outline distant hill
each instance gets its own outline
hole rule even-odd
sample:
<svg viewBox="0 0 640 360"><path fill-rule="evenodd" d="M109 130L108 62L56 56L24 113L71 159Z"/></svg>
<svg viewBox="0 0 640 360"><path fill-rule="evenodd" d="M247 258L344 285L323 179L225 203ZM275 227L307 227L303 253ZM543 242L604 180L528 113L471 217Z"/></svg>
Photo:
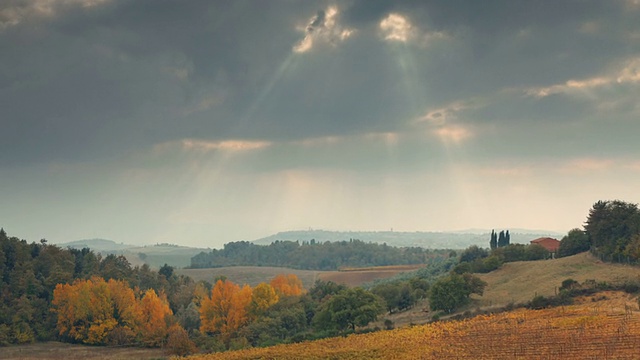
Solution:
<svg viewBox="0 0 640 360"><path fill-rule="evenodd" d="M192 257L204 251L208 252L211 249L199 248L195 248L170 244L161 244L141 246L126 244L104 239L86 239L71 242L56 244L63 249L68 247L77 249L88 248L104 256L111 254L120 255L124 255L133 266L140 266L146 263L151 267L156 269L165 264L178 268L189 266Z"/></svg>
<svg viewBox="0 0 640 360"><path fill-rule="evenodd" d="M113 240L101 239L98 238L94 239L85 239L64 243L55 244L63 249L68 247L77 249L88 248L92 249L95 252L108 253L117 251L121 251L126 249L135 247L136 246L122 243L117 243Z"/></svg>
<svg viewBox="0 0 640 360"><path fill-rule="evenodd" d="M331 241L340 241L352 239L357 239L365 242L384 243L391 246L402 247L420 247L434 249L463 249L473 245L489 248L490 230L473 229L466 232L428 232L364 231L351 231L345 232L337 231L315 230L286 231L252 241L260 245L267 245L277 240L284 241L309 241L313 239L320 242ZM561 238L563 234L551 231L540 230L510 229L511 243L519 243L528 244L530 240L545 236Z"/></svg>

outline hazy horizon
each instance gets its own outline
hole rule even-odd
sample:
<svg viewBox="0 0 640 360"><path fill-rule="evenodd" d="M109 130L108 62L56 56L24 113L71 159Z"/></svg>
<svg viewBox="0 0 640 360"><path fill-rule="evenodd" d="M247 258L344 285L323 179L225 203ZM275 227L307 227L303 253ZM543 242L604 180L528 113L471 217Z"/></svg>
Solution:
<svg viewBox="0 0 640 360"><path fill-rule="evenodd" d="M231 241L252 240L282 231L312 228L375 231L449 231L474 228L532 228L564 233L583 224L592 205L599 200L619 199L637 204L640 169L640 1L632 0L566 2L510 0L468 1L247 1L59 0L11 0L0 3L0 197L0 225L11 235L34 241L44 238L57 243L100 237L134 245L165 243L214 248Z"/></svg>

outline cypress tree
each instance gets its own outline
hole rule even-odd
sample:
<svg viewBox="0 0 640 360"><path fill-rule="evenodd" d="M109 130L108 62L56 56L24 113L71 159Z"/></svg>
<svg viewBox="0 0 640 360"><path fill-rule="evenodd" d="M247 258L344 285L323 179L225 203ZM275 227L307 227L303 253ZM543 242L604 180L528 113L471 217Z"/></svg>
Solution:
<svg viewBox="0 0 640 360"><path fill-rule="evenodd" d="M497 245L498 247L502 247L506 246L505 235L504 231L500 231L498 238Z"/></svg>
<svg viewBox="0 0 640 360"><path fill-rule="evenodd" d="M492 250L497 248L497 236L494 230L492 230L491 234L490 243L490 247Z"/></svg>

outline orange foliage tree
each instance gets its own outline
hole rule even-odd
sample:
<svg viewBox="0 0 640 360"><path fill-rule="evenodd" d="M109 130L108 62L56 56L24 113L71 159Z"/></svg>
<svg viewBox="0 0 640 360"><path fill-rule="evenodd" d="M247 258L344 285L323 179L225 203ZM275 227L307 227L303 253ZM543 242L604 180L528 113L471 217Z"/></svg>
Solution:
<svg viewBox="0 0 640 360"><path fill-rule="evenodd" d="M252 298L252 290L247 284L242 288L230 281L218 280L211 292L211 296L202 300L200 309L201 325L200 329L202 332L217 333L221 334L225 340L228 340L237 330L248 322L248 311Z"/></svg>
<svg viewBox="0 0 640 360"><path fill-rule="evenodd" d="M141 300L137 300L134 292L125 281L111 279L107 282L102 278L96 277L86 280L77 280L72 284L58 284L54 290L52 304L52 309L57 315L57 327L60 335L71 339L89 344L129 344L140 338L147 346L156 346L162 343L167 335L167 316L173 315L163 294L159 298L153 289L148 290Z"/></svg>
<svg viewBox="0 0 640 360"><path fill-rule="evenodd" d="M114 315L114 301L112 295L112 288L115 289L126 284L119 285L117 280L111 280L109 284L99 277L93 277L88 280L77 280L72 284L58 284L54 290L54 297L52 302L53 310L58 315L57 324L60 335L69 337L74 340L90 344L102 344L106 342L107 335L118 326L118 321Z"/></svg>
<svg viewBox="0 0 640 360"><path fill-rule="evenodd" d="M168 333L167 317L171 316L172 313L165 295L162 292L159 297L153 289L148 289L140 302L141 314L141 335L143 343L148 346L158 346L162 344Z"/></svg>
<svg viewBox="0 0 640 360"><path fill-rule="evenodd" d="M304 290L301 280L297 276L293 274L280 274L275 277L270 283L277 293L282 296L297 296L303 294Z"/></svg>

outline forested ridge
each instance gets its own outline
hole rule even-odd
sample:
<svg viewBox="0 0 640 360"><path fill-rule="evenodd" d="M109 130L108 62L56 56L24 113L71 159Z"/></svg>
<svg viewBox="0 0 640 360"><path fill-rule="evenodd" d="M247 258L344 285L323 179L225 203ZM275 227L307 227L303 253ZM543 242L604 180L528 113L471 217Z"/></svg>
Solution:
<svg viewBox="0 0 640 360"><path fill-rule="evenodd" d="M342 267L359 267L416 264L425 263L428 258L445 256L449 253L445 251L430 250L418 247L407 247L401 248L389 246L385 244L370 243L355 239L350 239L349 241L327 242L317 242L313 240L309 242L287 241L276 241L268 245L259 245L246 241L233 242L225 244L223 249L215 249L208 253L203 252L193 257L191 261L191 268L204 268L234 266L269 266L286 267L307 270L336 270Z"/></svg>
<svg viewBox="0 0 640 360"><path fill-rule="evenodd" d="M189 305L195 284L190 278L175 275L171 267L162 267L159 272L153 271L146 265L139 267L132 267L125 257L112 255L103 257L87 248L81 249L63 249L55 245L48 244L46 240L29 243L16 237L9 237L2 228L0 234L0 345L57 339L95 343L114 341L103 338L98 341L86 341L79 337L69 336L68 332L60 331L60 312L56 312L54 298L57 291L59 303L62 303L63 293L67 296L66 302L70 304L72 298L78 299L78 294L84 294L84 301L89 301L101 290L106 297L112 296L122 301L122 296L115 293L125 293L132 296L130 302L142 303L156 297L171 313L177 313ZM76 319L76 326L85 321L91 321L95 314L87 313L91 308L86 304L78 303L81 309L85 310L86 319ZM111 302L103 304L116 313L118 306ZM102 325L106 328L111 327L106 316ZM133 343L143 337L141 332L139 339L130 339Z"/></svg>

